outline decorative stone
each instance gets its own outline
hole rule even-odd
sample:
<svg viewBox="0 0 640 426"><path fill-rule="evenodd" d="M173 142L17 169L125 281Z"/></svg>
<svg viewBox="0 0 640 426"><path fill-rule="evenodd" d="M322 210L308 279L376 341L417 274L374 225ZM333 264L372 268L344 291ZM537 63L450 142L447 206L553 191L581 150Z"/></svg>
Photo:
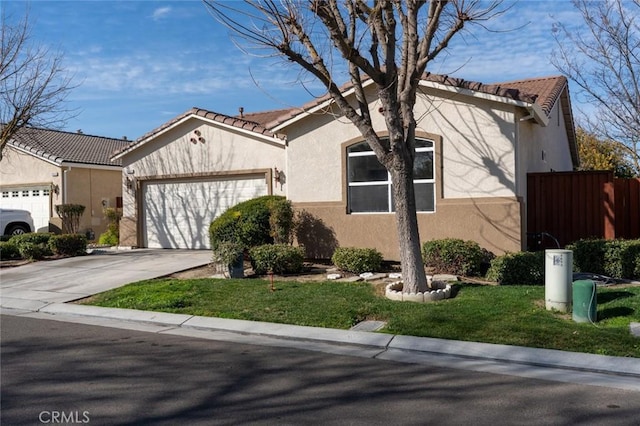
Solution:
<svg viewBox="0 0 640 426"><path fill-rule="evenodd" d="M327 277L328 280L336 280L342 277L342 275L337 273L331 273L333 274L328 274Z"/></svg>
<svg viewBox="0 0 640 426"><path fill-rule="evenodd" d="M431 291L424 293L402 293L403 284L402 281L398 281L388 284L385 288L385 295L388 299L398 301L409 301L423 303L446 299L451 297L451 285L442 281L435 281L431 283Z"/></svg>
<svg viewBox="0 0 640 426"><path fill-rule="evenodd" d="M371 272L364 272L366 273L362 273L359 275L362 279L366 280L373 276L374 274Z"/></svg>
<svg viewBox="0 0 640 426"><path fill-rule="evenodd" d="M402 278L402 274L400 273L391 273L387 276L391 279L400 279Z"/></svg>
<svg viewBox="0 0 640 426"><path fill-rule="evenodd" d="M407 301L423 303L424 301L424 295L421 291L417 293L403 293L403 301Z"/></svg>

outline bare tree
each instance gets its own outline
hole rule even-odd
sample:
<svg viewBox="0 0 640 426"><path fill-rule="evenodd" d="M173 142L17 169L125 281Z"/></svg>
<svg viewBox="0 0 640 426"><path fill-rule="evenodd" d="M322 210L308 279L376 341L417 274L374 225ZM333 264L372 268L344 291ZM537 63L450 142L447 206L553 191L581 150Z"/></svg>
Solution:
<svg viewBox="0 0 640 426"><path fill-rule="evenodd" d="M558 48L551 60L557 69L576 83L589 103L597 108L593 115L584 117L586 121L583 125L601 139L618 142L635 168L635 173L640 175L640 80L640 0L614 0L596 1L574 0L574 5L581 14L585 24L577 31L571 30L559 23L555 32Z"/></svg>
<svg viewBox="0 0 640 426"><path fill-rule="evenodd" d="M52 53L46 48L34 46L30 42L30 31L28 14L16 22L10 22L10 18L5 15L3 10L0 22L0 161L6 145L22 127L55 127L63 125L72 115L65 105L66 97L72 89L71 79L62 66L62 55Z"/></svg>
<svg viewBox="0 0 640 426"><path fill-rule="evenodd" d="M357 127L391 177L404 286L403 292L427 291L425 271L421 257L413 179L416 122L414 110L419 82L430 62L447 47L452 38L469 24L484 21L500 13L498 1L490 2L474 0L429 1L353 0L284 0L246 1L240 6L234 3L203 0L212 14L250 46L263 48L298 65L321 82L342 113ZM388 137L382 138L374 131L366 88L372 84L384 114ZM347 74L356 102L349 102L337 81L341 67Z"/></svg>

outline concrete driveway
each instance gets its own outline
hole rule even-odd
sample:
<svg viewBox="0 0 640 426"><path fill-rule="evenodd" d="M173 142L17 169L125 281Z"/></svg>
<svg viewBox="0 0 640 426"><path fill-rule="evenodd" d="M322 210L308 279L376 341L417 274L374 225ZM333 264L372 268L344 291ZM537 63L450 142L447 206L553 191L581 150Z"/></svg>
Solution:
<svg viewBox="0 0 640 426"><path fill-rule="evenodd" d="M47 261L41 261L17 267L5 268L0 269L0 304L2 308L37 310L51 303L63 303L86 297L136 281L154 278L208 264L211 260L211 251L205 250L134 249L136 250L106 250L86 256Z"/></svg>

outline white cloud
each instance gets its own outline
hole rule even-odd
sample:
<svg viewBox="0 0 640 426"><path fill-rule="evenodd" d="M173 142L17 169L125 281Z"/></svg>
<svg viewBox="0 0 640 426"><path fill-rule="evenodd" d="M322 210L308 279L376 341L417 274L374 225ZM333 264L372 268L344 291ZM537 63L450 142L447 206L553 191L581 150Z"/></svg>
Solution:
<svg viewBox="0 0 640 426"><path fill-rule="evenodd" d="M161 20L162 19L169 15L170 12L171 14L172 8L169 6L164 6L166 7L161 7L154 10L152 15L152 19L155 21Z"/></svg>

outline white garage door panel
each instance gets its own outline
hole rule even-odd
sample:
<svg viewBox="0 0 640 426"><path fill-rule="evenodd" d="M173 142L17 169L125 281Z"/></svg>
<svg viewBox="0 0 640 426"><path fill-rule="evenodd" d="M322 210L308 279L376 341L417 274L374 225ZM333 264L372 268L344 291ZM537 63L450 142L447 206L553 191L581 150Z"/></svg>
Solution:
<svg viewBox="0 0 640 426"><path fill-rule="evenodd" d="M36 231L44 232L48 232L49 228L49 219L50 189L47 187L32 187L28 188L2 189L0 197L0 208L7 209L27 210L31 213Z"/></svg>
<svg viewBox="0 0 640 426"><path fill-rule="evenodd" d="M143 186L143 203L145 232L145 245L150 248L174 248L205 249L210 247L208 229L211 222L228 208L243 201L267 194L267 188L264 175L260 175L242 179L224 180L158 183L148 183Z"/></svg>

